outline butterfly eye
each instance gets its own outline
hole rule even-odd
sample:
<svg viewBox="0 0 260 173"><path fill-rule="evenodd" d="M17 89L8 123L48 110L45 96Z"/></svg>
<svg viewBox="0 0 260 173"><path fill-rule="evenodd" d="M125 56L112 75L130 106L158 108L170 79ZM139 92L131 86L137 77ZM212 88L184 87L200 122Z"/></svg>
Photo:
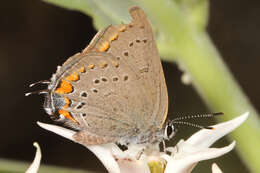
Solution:
<svg viewBox="0 0 260 173"><path fill-rule="evenodd" d="M168 140L172 138L175 134L175 128L173 124L168 124L165 129L164 139Z"/></svg>

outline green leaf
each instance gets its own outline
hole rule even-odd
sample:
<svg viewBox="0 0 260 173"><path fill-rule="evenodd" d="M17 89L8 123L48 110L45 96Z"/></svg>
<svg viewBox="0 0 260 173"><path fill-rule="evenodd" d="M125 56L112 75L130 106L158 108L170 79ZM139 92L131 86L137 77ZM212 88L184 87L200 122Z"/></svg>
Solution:
<svg viewBox="0 0 260 173"><path fill-rule="evenodd" d="M8 160L4 159L0 159L0 173L24 173L28 168L31 163L29 163L17 161ZM53 166L41 165L39 171L39 173L92 173L94 172L80 170L76 169L60 167L56 166Z"/></svg>
<svg viewBox="0 0 260 173"><path fill-rule="evenodd" d="M129 16L128 9L133 6L134 6L134 2L130 0L99 0L95 1L91 0L43 0L46 2L71 10L76 10L91 16L93 17L95 27L97 27L97 29L100 29L111 24L116 24L123 22L127 23L130 19L130 14Z"/></svg>

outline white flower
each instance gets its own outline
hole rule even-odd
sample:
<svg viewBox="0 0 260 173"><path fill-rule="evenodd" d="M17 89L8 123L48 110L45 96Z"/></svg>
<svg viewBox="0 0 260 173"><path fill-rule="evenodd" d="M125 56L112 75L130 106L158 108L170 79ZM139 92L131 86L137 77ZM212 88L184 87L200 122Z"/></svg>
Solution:
<svg viewBox="0 0 260 173"><path fill-rule="evenodd" d="M36 152L35 157L32 164L30 166L26 171L26 173L37 173L40 165L41 157L41 152L40 147L37 142L34 142L33 144L35 148L36 146Z"/></svg>
<svg viewBox="0 0 260 173"><path fill-rule="evenodd" d="M216 163L213 163L212 166L212 173L222 173L222 172L219 167L218 167Z"/></svg>
<svg viewBox="0 0 260 173"><path fill-rule="evenodd" d="M125 151L120 150L118 146L112 143L103 145L89 146L85 146L90 150L97 156L107 169L111 173L136 173L134 172L143 173L157 172L174 173L187 173L191 172L194 167L199 161L211 159L221 156L232 150L235 146L235 142L233 142L229 145L225 147L219 148L209 148L212 144L220 138L224 136L232 131L242 124L247 118L249 114L248 111L242 115L232 120L212 126L214 130L203 129L194 134L190 138L185 141L183 140L179 141L177 145L173 147L166 148L166 150L171 152L171 154L167 154L163 152L159 152L156 150L152 150L146 151L142 154L140 158L136 159L134 156L139 149L140 152L140 146L131 146ZM76 142L73 136L76 132L62 127L38 122L38 125L45 129L53 132L64 137ZM212 169L214 173L222 172L214 165Z"/></svg>

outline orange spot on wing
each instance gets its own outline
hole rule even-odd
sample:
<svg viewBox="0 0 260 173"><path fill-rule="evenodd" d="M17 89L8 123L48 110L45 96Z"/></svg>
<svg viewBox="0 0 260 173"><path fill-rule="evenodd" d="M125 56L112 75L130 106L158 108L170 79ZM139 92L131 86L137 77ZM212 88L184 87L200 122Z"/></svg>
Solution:
<svg viewBox="0 0 260 173"><path fill-rule="evenodd" d="M64 97L65 103L64 108L68 108L70 104L70 100L66 97Z"/></svg>
<svg viewBox="0 0 260 173"><path fill-rule="evenodd" d="M61 115L62 115L66 118L71 120L76 123L79 124L71 115L69 112L61 109L57 111L59 112L58 113Z"/></svg>
<svg viewBox="0 0 260 173"><path fill-rule="evenodd" d="M55 90L56 93L61 94L67 94L72 92L73 90L73 89L72 85L68 82L62 79L60 83L60 87Z"/></svg>
<svg viewBox="0 0 260 173"><path fill-rule="evenodd" d="M116 33L110 37L109 41L111 42L117 39L118 37L118 33Z"/></svg>
<svg viewBox="0 0 260 173"><path fill-rule="evenodd" d="M65 78L70 81L75 81L79 80L79 75L75 72L73 72L73 73Z"/></svg>
<svg viewBox="0 0 260 173"><path fill-rule="evenodd" d="M106 41L102 43L98 50L101 52L104 52L108 50L110 46L108 41Z"/></svg>
<svg viewBox="0 0 260 173"><path fill-rule="evenodd" d="M90 64L89 66L88 64L88 69L92 69L96 66L94 64Z"/></svg>
<svg viewBox="0 0 260 173"><path fill-rule="evenodd" d="M87 72L86 71L85 67L81 67L79 70L79 72L83 73Z"/></svg>
<svg viewBox="0 0 260 173"><path fill-rule="evenodd" d="M119 29L120 32L124 32L126 30L126 26L125 25L120 28Z"/></svg>

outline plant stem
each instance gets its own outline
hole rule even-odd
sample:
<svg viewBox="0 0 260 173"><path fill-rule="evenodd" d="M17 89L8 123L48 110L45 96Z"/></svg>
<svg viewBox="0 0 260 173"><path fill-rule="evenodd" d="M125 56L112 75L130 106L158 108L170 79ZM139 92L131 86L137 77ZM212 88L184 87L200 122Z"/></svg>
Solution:
<svg viewBox="0 0 260 173"><path fill-rule="evenodd" d="M249 119L237 130L231 134L231 137L237 141L237 149L240 155L253 172L260 172L260 165L257 158L260 156L260 152L259 148L260 144L260 121L257 112L253 107L244 93L235 80L226 66L207 33L203 31L201 32L197 30L186 21L184 20L185 16L182 16L180 11L176 8L176 4L172 3L168 1L142 0L142 5L150 12L157 10L152 15L157 24L165 33L168 36L166 41L160 45L159 49L163 52L160 52L167 57L167 60L176 62L183 67L184 71L191 77L192 83L200 95L211 109L215 111L221 111L225 113L221 120L229 120L249 110L250 114Z"/></svg>
<svg viewBox="0 0 260 173"><path fill-rule="evenodd" d="M195 40L187 42L189 45L185 45L185 51L180 52L181 56L178 60L192 79L192 83L195 87L201 96L211 109L215 111L222 111L226 114L221 119L227 121L249 110L250 114L248 121L237 130L232 133L231 137L237 141L237 148L242 158L254 172L260 172L260 166L256 158L260 155L260 151L258 148L260 145L260 123L257 113L233 77L220 57L214 46L206 33L199 36L200 40Z"/></svg>

